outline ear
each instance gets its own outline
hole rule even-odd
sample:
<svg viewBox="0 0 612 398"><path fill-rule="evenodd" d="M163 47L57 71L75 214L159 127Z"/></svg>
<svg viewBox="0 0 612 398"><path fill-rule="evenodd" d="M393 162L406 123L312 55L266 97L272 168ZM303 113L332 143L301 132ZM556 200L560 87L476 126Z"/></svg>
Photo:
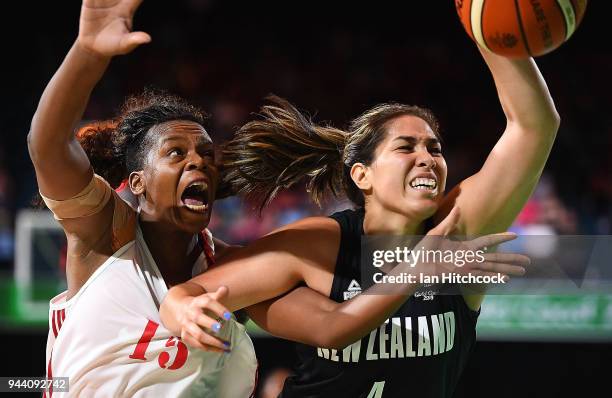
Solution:
<svg viewBox="0 0 612 398"><path fill-rule="evenodd" d="M352 179L359 189L365 191L370 190L372 186L369 178L370 174L368 171L368 167L361 163L356 163L351 166L350 175Z"/></svg>
<svg viewBox="0 0 612 398"><path fill-rule="evenodd" d="M138 196L144 193L146 189L145 182L143 175L143 171L139 171L135 172L131 172L128 178L129 186L131 191L134 195Z"/></svg>

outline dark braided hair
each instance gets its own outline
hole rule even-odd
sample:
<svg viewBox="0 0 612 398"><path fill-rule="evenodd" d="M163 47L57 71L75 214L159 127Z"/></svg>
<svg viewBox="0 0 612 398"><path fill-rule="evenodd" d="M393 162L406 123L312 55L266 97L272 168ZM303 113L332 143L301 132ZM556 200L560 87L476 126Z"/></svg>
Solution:
<svg viewBox="0 0 612 398"><path fill-rule="evenodd" d="M104 178L113 188L117 188L128 176L131 172L143 169L146 155L154 141L148 138L148 132L153 126L166 122L176 120L187 120L203 125L206 118L205 114L198 108L179 97L162 91L148 88L140 94L127 98L118 116L110 120L91 122L80 128L76 134L76 138L84 149L95 173ZM44 203L38 194L33 200L33 204L38 207L44 207Z"/></svg>
<svg viewBox="0 0 612 398"><path fill-rule="evenodd" d="M146 89L142 94L130 97L125 101L120 114L117 118L118 122L113 138L113 143L116 152L114 155L117 159L122 158L125 166L126 178L131 172L143 169L146 156L152 142L148 137L148 131L154 126L166 122L176 120L188 120L204 126L205 116L200 109L180 98L157 90Z"/></svg>

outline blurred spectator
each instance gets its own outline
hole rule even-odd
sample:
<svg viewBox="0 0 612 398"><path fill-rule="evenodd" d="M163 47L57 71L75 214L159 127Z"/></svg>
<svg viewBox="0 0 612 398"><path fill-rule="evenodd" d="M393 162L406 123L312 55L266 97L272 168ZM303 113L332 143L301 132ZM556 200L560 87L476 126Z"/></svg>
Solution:
<svg viewBox="0 0 612 398"><path fill-rule="evenodd" d="M579 233L576 212L565 205L560 198L559 198L550 175L544 173L534 192L515 221L513 228L516 232L525 233L528 231L548 231L552 234L563 235L573 235Z"/></svg>

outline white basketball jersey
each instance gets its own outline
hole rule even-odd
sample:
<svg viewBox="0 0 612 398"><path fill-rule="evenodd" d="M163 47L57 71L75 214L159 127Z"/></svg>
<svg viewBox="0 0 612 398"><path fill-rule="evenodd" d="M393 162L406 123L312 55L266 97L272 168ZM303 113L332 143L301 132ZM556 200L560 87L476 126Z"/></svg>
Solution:
<svg viewBox="0 0 612 398"><path fill-rule="evenodd" d="M231 342L231 353L223 354L202 351L188 347L161 324L159 306L168 290L138 227L135 240L122 247L101 266L94 273L74 297L66 301L66 291L50 301L49 326L46 361L48 377L69 377L69 393L48 391L44 397L203 397L236 398L253 396L257 374L257 361L252 343L243 326L233 319L227 322L221 332L221 336ZM203 253L193 269L199 272L206 270L206 257Z"/></svg>

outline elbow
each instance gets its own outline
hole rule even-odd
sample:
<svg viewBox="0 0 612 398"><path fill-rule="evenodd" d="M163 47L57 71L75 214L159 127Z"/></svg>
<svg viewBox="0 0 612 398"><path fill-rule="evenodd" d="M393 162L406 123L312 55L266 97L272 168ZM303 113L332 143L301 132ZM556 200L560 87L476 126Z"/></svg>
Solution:
<svg viewBox="0 0 612 398"><path fill-rule="evenodd" d="M516 129L516 130L531 136L535 135L541 138L546 139L552 143L556 137L560 124L560 116L554 108L546 115L541 114L535 119L527 120L523 120L519 118L515 119L509 118L507 122L507 129Z"/></svg>
<svg viewBox="0 0 612 398"><path fill-rule="evenodd" d="M37 114L34 114L26 139L28 151L31 159L34 161L38 153L41 146L40 141L40 136L37 120Z"/></svg>
<svg viewBox="0 0 612 398"><path fill-rule="evenodd" d="M559 113L553 108L548 122L549 128L553 135L557 135L556 134L560 126L561 120Z"/></svg>
<svg viewBox="0 0 612 398"><path fill-rule="evenodd" d="M543 132L551 134L553 136L555 136L559 128L560 124L560 116L554 105L552 105L548 111L542 113L539 120L538 126Z"/></svg>
<svg viewBox="0 0 612 398"><path fill-rule="evenodd" d="M333 336L328 336L326 337L318 338L314 345L317 347L327 349L332 349L341 350L345 348L348 344L341 338Z"/></svg>
<svg viewBox="0 0 612 398"><path fill-rule="evenodd" d="M358 339L351 338L354 337L345 332L339 331L332 328L327 327L325 331L321 333L316 333L316 341L314 345L321 348L341 350L353 343Z"/></svg>
<svg viewBox="0 0 612 398"><path fill-rule="evenodd" d="M32 161L35 161L37 152L36 149L36 141L32 130L31 128L26 137L27 142L27 146L29 155Z"/></svg>
<svg viewBox="0 0 612 398"><path fill-rule="evenodd" d="M543 124L540 131L542 135L546 138L548 138L547 143L552 146L556 138L560 125L560 116L554 108L552 113L548 119Z"/></svg>

